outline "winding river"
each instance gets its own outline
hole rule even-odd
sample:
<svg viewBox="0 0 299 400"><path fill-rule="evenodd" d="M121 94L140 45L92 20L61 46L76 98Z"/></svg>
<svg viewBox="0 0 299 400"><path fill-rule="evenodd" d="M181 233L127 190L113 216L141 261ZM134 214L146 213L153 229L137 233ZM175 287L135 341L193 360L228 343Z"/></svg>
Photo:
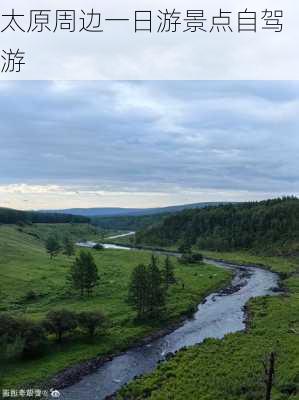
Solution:
<svg viewBox="0 0 299 400"><path fill-rule="evenodd" d="M94 373L86 376L78 383L62 390L62 398L69 400L101 400L114 393L136 376L151 372L160 361L164 360L167 353L174 352L184 347L200 343L206 338L222 338L227 334L245 329L244 314L244 307L248 300L254 297L274 294L273 289L278 287L278 276L271 272L255 267L248 267L236 266L228 263L209 260L205 260L206 263L233 270L235 274L230 287L210 295L200 304L192 319L188 319L178 328L169 334L140 347L133 348L105 363ZM104 246L111 248L111 244ZM112 248L126 248L116 246ZM87 247L91 247L91 241Z"/></svg>

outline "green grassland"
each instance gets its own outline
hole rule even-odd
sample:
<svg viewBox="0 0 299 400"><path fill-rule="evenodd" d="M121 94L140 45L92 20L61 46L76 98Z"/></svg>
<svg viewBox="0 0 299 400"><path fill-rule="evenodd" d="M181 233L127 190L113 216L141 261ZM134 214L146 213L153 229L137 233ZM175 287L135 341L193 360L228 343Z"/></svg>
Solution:
<svg viewBox="0 0 299 400"><path fill-rule="evenodd" d="M126 301L129 278L134 267L141 262L148 263L150 256L150 252L140 251L106 250L102 251L91 250L98 266L100 281L98 288L92 297L83 299L71 291L66 282L68 271L73 259L61 254L51 261L44 247L44 241L50 233L57 233L61 238L70 233L74 239L99 239L94 228L83 224L62 224L56 225L42 224L25 226L0 226L0 311L7 311L17 316L27 316L39 321L49 310L65 308L75 311L100 310L104 312L110 321L107 331L92 342L78 336L68 337L62 345L52 343L50 351L45 355L37 359L25 361L20 359L7 361L0 368L0 386L8 388L20 387L32 383L45 381L56 373L73 364L100 355L105 355L122 350L135 343L139 339L178 319L191 308L195 306L206 293L226 283L231 277L230 272L208 265L182 266L173 258L178 284L171 286L164 319L151 324L137 324L134 320L135 314ZM26 300L26 293L32 290L38 295L33 301Z"/></svg>
<svg viewBox="0 0 299 400"><path fill-rule="evenodd" d="M223 340L207 339L202 344L181 351L169 361L160 365L153 373L137 380L121 390L117 399L148 399L163 400L167 399L210 400L263 400L265 396L263 379L264 375L262 361L267 353L274 350L277 354L275 381L272 400L299 400L299 260L276 257L261 257L246 252L232 253L203 252L207 256L240 263L260 264L280 273L286 293L281 296L257 298L249 302L249 316L248 327L247 331L227 335Z"/></svg>

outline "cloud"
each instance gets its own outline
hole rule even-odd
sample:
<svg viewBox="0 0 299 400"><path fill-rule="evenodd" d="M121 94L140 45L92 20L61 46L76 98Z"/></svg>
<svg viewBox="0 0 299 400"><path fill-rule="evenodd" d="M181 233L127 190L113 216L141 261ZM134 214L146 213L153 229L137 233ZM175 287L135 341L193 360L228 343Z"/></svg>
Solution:
<svg viewBox="0 0 299 400"><path fill-rule="evenodd" d="M220 198L243 199L258 198L298 192L299 172L298 152L299 148L298 125L299 86L298 82L206 82L202 81L104 82L30 82L16 83L8 88L0 88L0 198L10 196L11 205L16 197L31 196L27 207L41 203L46 207L72 200L78 204L139 206L156 205L185 201L197 201Z"/></svg>
<svg viewBox="0 0 299 400"><path fill-rule="evenodd" d="M52 193L56 193L60 191L60 187L56 185L30 185L22 183L23 184L20 184L0 185L0 194L37 194Z"/></svg>

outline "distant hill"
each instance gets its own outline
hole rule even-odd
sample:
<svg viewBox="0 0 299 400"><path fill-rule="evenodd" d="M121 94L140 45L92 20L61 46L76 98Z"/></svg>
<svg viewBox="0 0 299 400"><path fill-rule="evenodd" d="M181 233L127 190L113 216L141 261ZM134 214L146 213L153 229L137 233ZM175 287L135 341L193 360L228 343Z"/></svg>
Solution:
<svg viewBox="0 0 299 400"><path fill-rule="evenodd" d="M141 216L161 214L178 212L187 209L203 208L204 207L222 204L226 203L214 202L204 202L202 203L198 203L181 205L164 207L156 208L95 208L78 208L55 210L40 210L40 212L53 213L60 213L67 214L84 216L89 217L107 217L130 216Z"/></svg>
<svg viewBox="0 0 299 400"><path fill-rule="evenodd" d="M292 197L276 199L266 201L224 205L199 209L188 209L175 214L171 214L162 219L159 223L144 228L137 232L136 237L137 244L164 246L194 246L200 249L223 251L246 249L253 249L267 251L272 254L299 254L299 199Z"/></svg>
<svg viewBox="0 0 299 400"><path fill-rule="evenodd" d="M90 222L89 218L82 216L77 216L69 214L50 212L44 213L46 212L27 211L23 211L7 208L0 208L0 224L4 224L37 223L88 223Z"/></svg>

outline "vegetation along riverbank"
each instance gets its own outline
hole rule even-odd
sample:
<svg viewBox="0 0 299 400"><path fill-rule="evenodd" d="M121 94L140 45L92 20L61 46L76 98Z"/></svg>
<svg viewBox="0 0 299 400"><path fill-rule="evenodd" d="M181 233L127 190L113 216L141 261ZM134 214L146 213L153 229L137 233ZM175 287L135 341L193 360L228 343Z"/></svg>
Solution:
<svg viewBox="0 0 299 400"><path fill-rule="evenodd" d="M0 294L1 314L18 320L36 322L37 326L49 326L49 312L61 310L71 312L70 318L86 312L101 312L105 317L105 325L91 338L85 334L82 325L71 323L59 340L53 328L46 333L47 344L41 353L32 357L25 357L18 350L18 345L23 346L22 342L13 342L8 348L3 334L1 345L8 351L2 352L0 386L10 388L37 385L45 382L62 370L83 361L119 352L138 342L142 338L152 334L177 321L192 310L208 292L226 284L231 278L231 274L227 271L205 264L180 265L175 258L171 258L177 282L169 287L164 309L159 318L136 322L136 310L127 302L128 290L132 272L139 263L147 265L150 261L151 252L139 251L103 250L85 250L91 253L98 270L98 283L90 295L81 296L77 290L70 286L69 275L79 250L74 255L68 256L63 248L52 256L47 252L46 245L49 235L57 238L61 246L64 246L64 236L70 236L73 240L90 239L97 240L94 229L86 224L75 225L71 224L23 224L21 225L0 225L0 265L1 269ZM160 256L158 262L162 267L164 257Z"/></svg>

